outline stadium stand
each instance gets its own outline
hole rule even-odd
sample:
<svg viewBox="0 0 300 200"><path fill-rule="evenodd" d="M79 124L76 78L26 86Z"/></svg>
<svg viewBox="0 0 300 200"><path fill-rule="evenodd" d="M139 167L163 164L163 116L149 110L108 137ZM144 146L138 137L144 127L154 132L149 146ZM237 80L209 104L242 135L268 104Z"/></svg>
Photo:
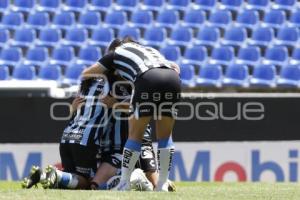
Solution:
<svg viewBox="0 0 300 200"><path fill-rule="evenodd" d="M190 87L198 85L205 86L206 82L214 83L216 87L226 87L255 88L264 85L281 88L289 84L298 87L297 77L290 74L296 74L300 64L299 32L300 24L300 8L296 0L173 0L166 1L158 0L61 0L0 0L0 57L1 79L18 79L20 73L15 73L13 69L20 65L25 66L46 67L53 64L66 67L55 80L77 84L78 72L88 65L93 64L105 51L106 47L113 38L118 37L132 36L143 44L152 46L159 50L169 59L181 65L182 73L183 85ZM211 67L217 72L220 64L221 66L220 76L211 76L205 74L217 74L206 69ZM33 71L35 77L40 77L39 71ZM273 67L277 68L271 77ZM27 70L32 67L23 67ZM260 84L261 81L269 84Z"/></svg>

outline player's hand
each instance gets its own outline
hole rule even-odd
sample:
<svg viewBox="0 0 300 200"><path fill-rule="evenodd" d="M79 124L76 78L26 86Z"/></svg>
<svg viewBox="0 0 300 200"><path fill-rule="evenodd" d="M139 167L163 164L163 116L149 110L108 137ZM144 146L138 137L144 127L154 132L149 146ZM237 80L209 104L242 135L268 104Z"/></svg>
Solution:
<svg viewBox="0 0 300 200"><path fill-rule="evenodd" d="M174 62L170 62L172 69L174 69L179 75L180 73L180 67Z"/></svg>
<svg viewBox="0 0 300 200"><path fill-rule="evenodd" d="M71 107L71 113L72 113L76 110L77 110L78 107L82 105L81 104L85 102L85 99L81 97L76 97L73 101Z"/></svg>
<svg viewBox="0 0 300 200"><path fill-rule="evenodd" d="M109 108L112 108L114 104L118 102L115 98L109 95L107 95L99 101L103 102L101 103L107 104L105 105Z"/></svg>

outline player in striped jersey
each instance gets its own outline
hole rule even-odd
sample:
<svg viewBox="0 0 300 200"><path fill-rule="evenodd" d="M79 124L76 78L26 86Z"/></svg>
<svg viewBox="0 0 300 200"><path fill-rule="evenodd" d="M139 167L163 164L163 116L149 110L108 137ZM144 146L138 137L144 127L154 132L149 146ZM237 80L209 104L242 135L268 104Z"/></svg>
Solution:
<svg viewBox="0 0 300 200"><path fill-rule="evenodd" d="M181 89L178 66L174 63L167 60L156 50L150 47L141 45L129 38L121 40L115 39L108 48L110 52L105 55L95 64L84 71L82 76L87 77L102 74L108 71L118 73L124 79L134 84L134 92L132 95L131 104L133 108L133 114L129 121L129 136L123 152L122 169L122 175L118 190L130 190L130 176L138 159L140 154L142 137L146 127L153 118L156 124L156 134L158 143L159 180L156 189L158 191L167 191L167 181L174 151L174 147L171 136L173 127L175 122L175 117L177 112L175 107L176 103L180 101L180 95Z"/></svg>
<svg viewBox="0 0 300 200"><path fill-rule="evenodd" d="M101 104L97 104L100 98L107 104L113 104L114 102L105 101L107 97L108 92L116 80L113 75L107 76L108 82L103 79L90 79L82 82L80 92L80 97L75 99L73 102L72 110L74 111L72 118L65 130L61 139L60 150L64 171L58 170L51 166L47 166L44 175L39 168L33 167L30 176L24 182L24 187L29 188L33 185L41 181L44 188L57 188L80 189L87 189L90 185L90 180L95 172L97 165L96 156L97 152L95 143L100 144L101 151L101 164L98 170L100 173L100 180L98 175L94 182L99 181L99 186L103 188L107 180L116 174L115 170L120 168L121 158L121 154L128 135L128 120L119 120L112 115L112 109L107 109ZM142 168L146 173L155 173L156 168L155 157L150 158L141 158ZM151 137L151 130L147 129L145 136L144 153L154 155ZM129 89L121 85L116 85L114 92L120 97L117 100L121 102L129 96ZM128 116L125 112L120 114ZM120 157L115 157L118 153ZM98 105L103 107L97 108ZM91 124L90 126L83 124ZM82 106L79 105L85 102ZM111 170L114 173L110 174ZM111 84L104 84L107 82ZM139 174L140 177L144 175Z"/></svg>

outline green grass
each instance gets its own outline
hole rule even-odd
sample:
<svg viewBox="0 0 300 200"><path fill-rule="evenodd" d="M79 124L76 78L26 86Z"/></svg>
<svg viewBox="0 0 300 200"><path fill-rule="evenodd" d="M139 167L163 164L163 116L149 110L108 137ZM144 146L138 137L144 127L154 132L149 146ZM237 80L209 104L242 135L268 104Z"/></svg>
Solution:
<svg viewBox="0 0 300 200"><path fill-rule="evenodd" d="M150 200L155 199L160 200L164 199L171 200L176 200L181 199L188 200L192 199L199 200L272 200L300 200L300 184L278 183L274 184L262 183L207 183L185 182L176 183L178 192L172 193L142 192L124 192L102 191L78 191L56 190L30 189L31 190L20 189L20 182L0 182L0 199L11 200L25 199L32 200L60 199L73 200L77 199L84 200L104 199L117 200Z"/></svg>

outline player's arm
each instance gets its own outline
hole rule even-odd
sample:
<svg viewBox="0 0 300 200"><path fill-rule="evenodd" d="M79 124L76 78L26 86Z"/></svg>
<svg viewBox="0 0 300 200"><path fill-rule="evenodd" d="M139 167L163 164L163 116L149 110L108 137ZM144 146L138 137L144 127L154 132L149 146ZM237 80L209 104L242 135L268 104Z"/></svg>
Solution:
<svg viewBox="0 0 300 200"><path fill-rule="evenodd" d="M111 53L107 54L100 59L99 58L98 62L87 68L82 72L82 79L94 78L99 76L100 75L104 74L105 72L109 70L110 71L114 71L113 65L114 53Z"/></svg>
<svg viewBox="0 0 300 200"><path fill-rule="evenodd" d="M173 69L179 74L180 74L180 68L175 62L171 61L169 61L170 65L172 68Z"/></svg>
<svg viewBox="0 0 300 200"><path fill-rule="evenodd" d="M73 115L73 114L77 109L78 107L82 105L83 102L84 104L85 99L80 97L76 97L73 101L70 107L70 114Z"/></svg>

